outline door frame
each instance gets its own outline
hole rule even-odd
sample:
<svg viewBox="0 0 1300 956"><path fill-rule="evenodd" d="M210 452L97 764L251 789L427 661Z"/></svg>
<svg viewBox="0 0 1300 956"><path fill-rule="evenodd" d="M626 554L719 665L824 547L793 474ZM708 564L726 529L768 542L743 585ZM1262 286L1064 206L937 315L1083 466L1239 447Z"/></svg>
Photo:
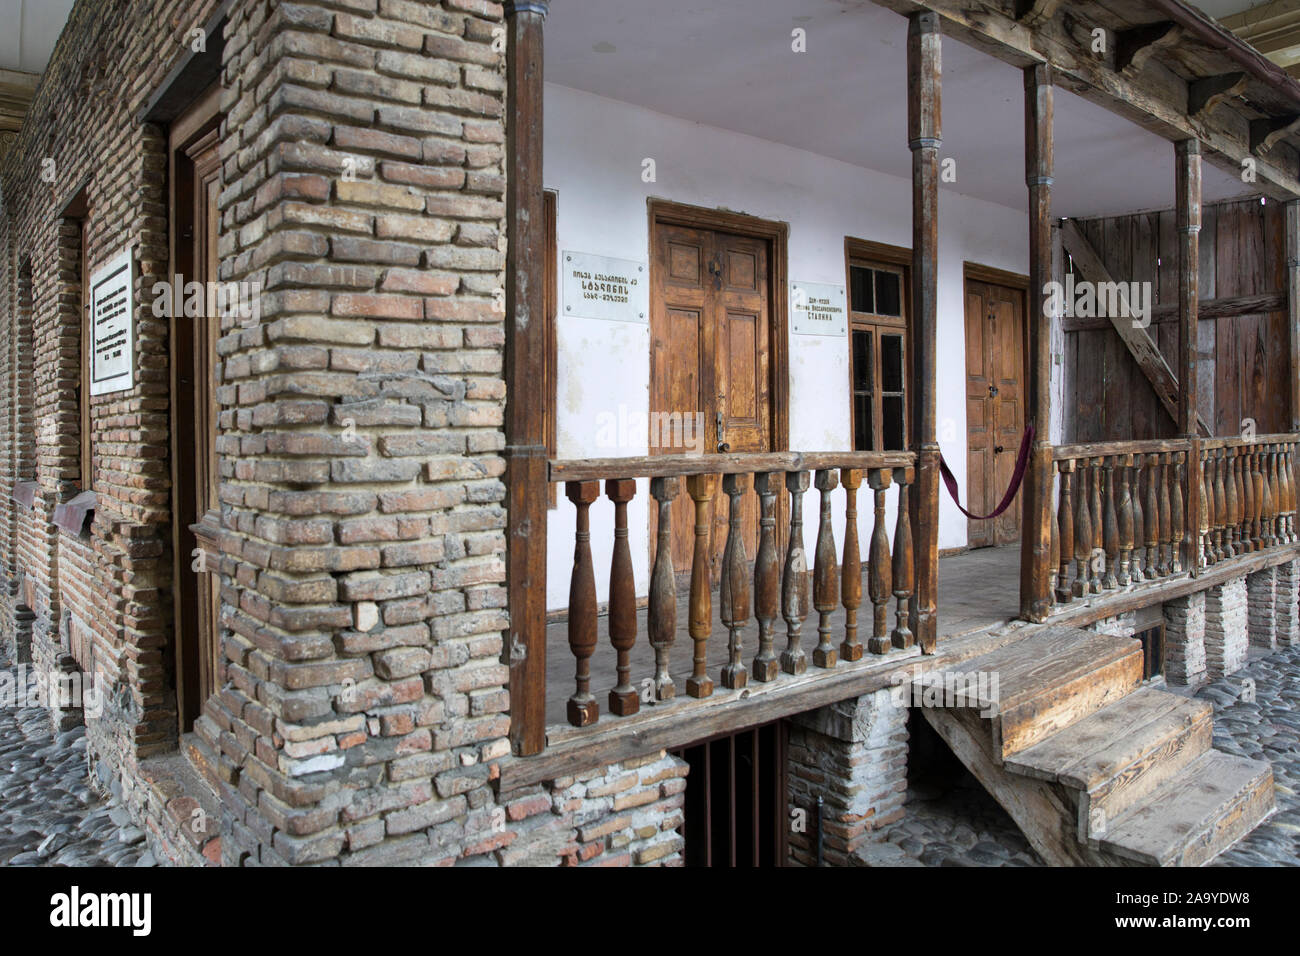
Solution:
<svg viewBox="0 0 1300 956"><path fill-rule="evenodd" d="M657 231L660 226L676 226L721 232L766 241L768 245L769 359L770 435L773 452L789 450L789 376L787 255L789 224L722 210L651 198L648 202L649 232L648 258L650 270L654 270ZM651 272L651 316L656 306L653 297L656 285Z"/></svg>
<svg viewBox="0 0 1300 956"><path fill-rule="evenodd" d="M1029 276L969 261L963 261L963 362L965 373L969 376L969 353L965 339L965 302L969 289L969 283L973 281L1015 290L1020 293L1022 312L1021 335L1021 382L1026 383L1028 376L1030 311ZM970 478L970 430L967 422L965 442L967 469L967 484L966 491L968 507L972 507ZM970 522L974 519L968 519L967 546L970 550ZM967 384L963 383L963 396ZM1029 410L1024 410L1027 419Z"/></svg>
<svg viewBox="0 0 1300 956"><path fill-rule="evenodd" d="M181 498L193 495L195 478L193 461L188 453L194 429L194 395L182 395L178 376L182 362L193 362L193 339L181 342L175 331L181 324L172 316L168 348L169 411L170 415L169 441L171 492L170 516L172 551L173 628L172 643L178 734L185 734L187 721L202 714L201 673L203 651L199 637L197 596L183 585L192 555L185 545L194 538L185 517L189 512L189 501ZM170 126L168 139L168 283L172 282L180 267L177 230L178 192L177 153L220 121L220 82L214 82L198 95ZM219 642L219 625L213 639Z"/></svg>

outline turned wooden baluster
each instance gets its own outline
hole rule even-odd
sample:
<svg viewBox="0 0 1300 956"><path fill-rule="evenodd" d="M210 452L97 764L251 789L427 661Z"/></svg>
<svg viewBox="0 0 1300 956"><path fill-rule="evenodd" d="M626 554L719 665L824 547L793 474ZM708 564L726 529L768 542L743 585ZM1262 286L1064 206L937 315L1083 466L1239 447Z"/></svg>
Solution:
<svg viewBox="0 0 1300 956"><path fill-rule="evenodd" d="M1214 563L1212 541L1212 528L1215 512L1215 503L1212 493L1212 482L1208 478L1209 460L1203 456L1195 465L1200 481L1200 498L1201 504L1199 525L1198 560L1201 567L1207 566ZM1202 450L1202 455L1207 454Z"/></svg>
<svg viewBox="0 0 1300 956"><path fill-rule="evenodd" d="M1105 569L1105 529L1104 512L1102 504L1102 458L1096 458L1089 463L1091 490L1091 500L1090 513L1092 522L1091 549L1089 559L1089 582L1092 593L1099 593L1102 588L1102 575Z"/></svg>
<svg viewBox="0 0 1300 956"><path fill-rule="evenodd" d="M1224 546L1224 527L1228 516L1223 476L1223 464L1222 449L1215 449L1213 453L1214 513L1214 525L1213 529L1214 545L1214 557L1216 562L1222 561L1229 555Z"/></svg>
<svg viewBox="0 0 1300 956"><path fill-rule="evenodd" d="M728 534L723 557L720 594L722 623L728 628L728 644L729 660L722 670L720 679L723 686L729 689L738 689L747 686L748 671L742 659L742 631L748 620L750 607L749 578L743 536L741 499L750 489L750 476L746 474L728 474L723 477L723 489L729 499Z"/></svg>
<svg viewBox="0 0 1300 956"><path fill-rule="evenodd" d="M1137 454L1130 457L1133 470L1132 493L1131 497L1133 514L1134 544L1130 564L1130 583L1139 583L1144 579L1145 557L1145 516L1142 500L1142 477L1144 470L1144 456Z"/></svg>
<svg viewBox="0 0 1300 956"><path fill-rule="evenodd" d="M1145 563L1145 577L1149 580L1157 578L1160 574L1159 565L1160 520L1158 482L1158 471L1159 455L1146 455L1146 474L1145 487L1146 493L1144 511L1146 524L1144 539L1146 552Z"/></svg>
<svg viewBox="0 0 1300 956"><path fill-rule="evenodd" d="M1075 529L1075 548L1076 574L1072 589L1074 597L1081 597L1092 593L1089 567L1091 559L1092 541L1092 522L1089 507L1088 477L1089 469L1086 462L1081 460L1079 464Z"/></svg>
<svg viewBox="0 0 1300 956"><path fill-rule="evenodd" d="M1155 475L1158 484L1159 530L1158 559L1157 570L1162 577L1171 574L1173 542L1171 536L1171 509L1169 493L1169 483L1170 469L1168 465L1169 455L1158 455Z"/></svg>
<svg viewBox="0 0 1300 956"><path fill-rule="evenodd" d="M717 475L691 475L687 482L688 492L694 503L695 525L690 588L688 630L694 646L693 671L687 682L687 695L696 698L704 698L712 695L714 684L707 672L707 644L712 628L711 555L711 542L713 503L717 487Z"/></svg>
<svg viewBox="0 0 1300 956"><path fill-rule="evenodd" d="M1287 443L1281 446L1281 468L1286 502L1284 520L1285 540L1293 543L1296 539L1295 519L1296 503L1296 492L1294 470L1294 451L1296 446L1292 443Z"/></svg>
<svg viewBox="0 0 1300 956"><path fill-rule="evenodd" d="M774 649L774 627L780 608L780 563L777 555L775 525L775 501L780 489L781 474L777 473L761 473L755 476L755 486L760 502L760 533L754 571L755 602L755 616L759 625L759 650L751 665L754 679L761 682L769 682L776 679L778 672L778 659Z"/></svg>
<svg viewBox="0 0 1300 956"><path fill-rule="evenodd" d="M1074 513L1071 491L1071 486L1074 464L1074 460L1064 460L1059 463L1060 481L1058 515L1060 545L1059 566L1056 585L1056 601L1060 604L1066 604L1071 600L1070 581L1069 575L1071 562L1075 549Z"/></svg>
<svg viewBox="0 0 1300 956"><path fill-rule="evenodd" d="M1267 447L1261 450L1262 458L1261 470L1263 481L1263 511L1262 520L1263 542L1265 547L1271 547L1276 544L1274 519L1276 502L1275 493L1275 484L1273 466L1273 455Z"/></svg>
<svg viewBox="0 0 1300 956"><path fill-rule="evenodd" d="M1185 530L1185 510L1183 490L1184 474L1184 454L1180 452L1173 455L1170 495L1171 517L1171 573L1181 573L1184 569L1183 547Z"/></svg>
<svg viewBox="0 0 1300 956"><path fill-rule="evenodd" d="M868 475L869 484L874 493L874 520L869 549L869 571L868 588L869 598L873 605L873 634L868 643L869 652L875 654L886 654L891 648L887 622L888 603L892 590L891 556L885 522L886 491L890 483L890 472L883 469L871 469Z"/></svg>
<svg viewBox="0 0 1300 956"><path fill-rule="evenodd" d="M670 652L675 639L677 623L675 574L671 554L673 545L672 522L673 504L680 491L681 479L677 477L656 477L651 480L651 494L656 500L658 525L656 555L651 578L648 611L648 636L656 657L655 694L657 700L664 701L675 697L675 685L669 674Z"/></svg>
<svg viewBox="0 0 1300 956"><path fill-rule="evenodd" d="M1264 546L1263 535L1264 482L1262 473L1260 453L1258 448L1252 448L1249 460L1252 491L1252 500L1251 521L1253 550L1259 550Z"/></svg>
<svg viewBox="0 0 1300 956"><path fill-rule="evenodd" d="M1281 476L1281 446L1271 445L1271 463L1270 467L1274 509L1273 533L1275 546L1284 543L1284 515L1286 507L1285 496Z"/></svg>
<svg viewBox="0 0 1300 956"><path fill-rule="evenodd" d="M1238 477L1238 456L1235 448L1226 448L1225 455L1226 472L1225 476L1228 516L1228 525L1225 529L1225 549L1231 547L1230 555L1235 556L1242 554L1240 540L1240 528L1241 516Z"/></svg>
<svg viewBox="0 0 1300 956"><path fill-rule="evenodd" d="M599 481L565 482L566 496L577 508L574 559L570 583L569 602L568 637L570 648L576 660L576 690L567 703L567 718L573 726L584 727L596 722L599 715L598 703L590 692L590 658L597 647L597 611L595 581L590 544L589 508L599 495Z"/></svg>
<svg viewBox="0 0 1300 956"><path fill-rule="evenodd" d="M846 534L841 565L841 601L845 609L845 637L840 646L840 657L848 662L861 660L864 648L859 639L857 614L862 602L862 583L857 504L857 492L863 482L861 469L840 469L840 481L846 493Z"/></svg>
<svg viewBox="0 0 1300 956"><path fill-rule="evenodd" d="M610 691L608 700L610 713L620 716L631 716L639 711L639 695L631 680L630 652L634 648L637 630L636 596L633 570L628 540L627 506L636 493L636 479L611 479L605 481L605 494L615 504L615 535L610 575L608 628L611 642L616 652L617 685Z"/></svg>
<svg viewBox="0 0 1300 956"><path fill-rule="evenodd" d="M1130 485L1129 473L1132 462L1132 455L1123 455L1118 458L1120 480L1119 501L1117 520L1118 528L1119 558L1116 579L1118 586L1127 586L1131 580L1131 568L1134 528L1133 500Z"/></svg>
<svg viewBox="0 0 1300 956"><path fill-rule="evenodd" d="M820 494L820 514L814 564L814 606L818 613L818 643L814 650L813 665L824 668L833 668L838 663L838 653L831 641L830 617L840 601L837 574L837 559L832 522L832 492L838 485L837 473L828 469L820 469L815 472L815 486Z"/></svg>
<svg viewBox="0 0 1300 956"><path fill-rule="evenodd" d="M1247 446L1240 449L1241 463L1242 494L1241 501L1242 519L1241 524L1242 528L1241 539L1243 551L1248 553L1257 549L1254 533L1254 487L1251 462L1254 450Z"/></svg>
<svg viewBox="0 0 1300 956"><path fill-rule="evenodd" d="M914 585L914 560L909 503L909 488L914 478L914 470L910 467L895 470L894 477L899 487L898 506L894 538L894 548L892 569L893 593L897 601L896 610L896 625L891 635L892 646L898 649L905 649L913 645L915 640L910 628L910 600Z"/></svg>
<svg viewBox="0 0 1300 956"><path fill-rule="evenodd" d="M803 496L809 486L809 475L807 471L787 472L785 480L790 497L790 529L782 581L782 614L787 627L787 646L780 657L781 669L788 674L797 675L806 672L807 659L800 643L802 623L808 614L809 603L807 573L807 562L803 539L803 525L802 518Z"/></svg>
<svg viewBox="0 0 1300 956"><path fill-rule="evenodd" d="M1119 538L1118 523L1115 505L1114 459L1108 457L1103 460L1104 485L1103 528L1103 546L1106 562L1101 586L1106 589L1113 589L1118 586L1116 570L1119 563Z"/></svg>
<svg viewBox="0 0 1300 956"><path fill-rule="evenodd" d="M1060 556L1059 522L1056 511L1056 506L1053 501L1049 506L1048 522L1050 531L1049 540L1048 583L1048 602L1054 602L1057 585Z"/></svg>

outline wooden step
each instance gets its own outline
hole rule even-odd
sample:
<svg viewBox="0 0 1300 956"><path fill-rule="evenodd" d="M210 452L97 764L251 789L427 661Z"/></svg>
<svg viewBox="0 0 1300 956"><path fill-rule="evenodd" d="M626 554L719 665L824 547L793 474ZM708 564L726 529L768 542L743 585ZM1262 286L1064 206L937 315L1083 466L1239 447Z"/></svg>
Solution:
<svg viewBox="0 0 1300 956"><path fill-rule="evenodd" d="M1038 744L1005 759L1008 771L1067 786L1077 791L1079 840L1097 839L1104 834L1108 820L1112 822L1211 748L1213 708L1207 703L1146 686L1071 725Z"/></svg>
<svg viewBox="0 0 1300 956"><path fill-rule="evenodd" d="M975 674L996 675L996 689L984 688L973 703L969 700L960 706L979 709L989 716L995 758L1000 760L1034 745L1113 702L1122 699L1139 686L1142 678L1142 655L1140 642L1059 625L1044 627L1027 637L944 670L922 674L916 682L922 684L955 679L960 686L964 678L976 687Z"/></svg>
<svg viewBox="0 0 1300 956"><path fill-rule="evenodd" d="M1274 810L1274 787L1271 766L1263 762L1210 750L1203 754L1109 825L1097 843L1100 849L1143 865L1168 866L1199 866L1205 864L1253 829Z"/></svg>

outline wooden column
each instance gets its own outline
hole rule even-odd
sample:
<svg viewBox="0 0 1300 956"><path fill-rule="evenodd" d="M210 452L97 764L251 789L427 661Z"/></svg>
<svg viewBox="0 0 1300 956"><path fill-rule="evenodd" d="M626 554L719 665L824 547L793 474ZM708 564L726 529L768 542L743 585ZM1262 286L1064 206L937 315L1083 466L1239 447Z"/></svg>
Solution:
<svg viewBox="0 0 1300 956"><path fill-rule="evenodd" d="M541 402L516 400L545 377L545 226L542 173L543 29L547 2L506 2L507 67L507 152L506 227L509 240L506 264L504 374L507 399L504 448L507 516L506 581L510 624L502 659L510 668L510 737L515 754L538 754L545 746L546 625L546 538L548 486L544 410Z"/></svg>
<svg viewBox="0 0 1300 956"><path fill-rule="evenodd" d="M1187 514L1182 545L1188 557L1190 573L1198 575L1201 567L1199 533L1204 502L1201 496L1199 476L1201 447L1197 410L1197 383L1199 288L1199 233L1201 225L1201 153L1199 140L1186 140L1175 143L1176 161L1176 223L1178 234L1179 384L1178 433L1190 442L1185 493Z"/></svg>
<svg viewBox="0 0 1300 956"><path fill-rule="evenodd" d="M1025 170L1029 196L1029 295L1026 411L1028 423L1035 427L1035 439L1022 492L1023 512L1021 570L1021 616L1029 621L1044 621L1050 611L1052 601L1050 591L1052 454L1050 424L1051 317L1043 313L1044 288L1052 279L1051 189L1053 180L1053 79L1050 65L1038 64L1024 69L1025 101Z"/></svg>
<svg viewBox="0 0 1300 956"><path fill-rule="evenodd" d="M917 477L911 505L914 534L915 597L912 606L912 630L923 653L934 654L937 638L939 471L936 413L937 289L939 148L941 144L941 78L939 17L931 11L921 11L909 16L908 43L908 132L913 174L913 239L911 276L913 317L911 343L912 357L911 445L917 452Z"/></svg>
<svg viewBox="0 0 1300 956"><path fill-rule="evenodd" d="M1300 200L1292 200L1285 205L1287 302L1290 354L1289 393L1290 397L1291 431L1300 431Z"/></svg>

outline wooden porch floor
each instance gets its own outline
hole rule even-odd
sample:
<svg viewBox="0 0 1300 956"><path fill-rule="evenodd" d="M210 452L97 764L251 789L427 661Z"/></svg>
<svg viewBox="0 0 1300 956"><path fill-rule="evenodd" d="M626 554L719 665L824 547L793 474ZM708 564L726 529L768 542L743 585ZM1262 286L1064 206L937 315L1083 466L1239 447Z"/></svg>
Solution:
<svg viewBox="0 0 1300 956"><path fill-rule="evenodd" d="M1015 618L1019 609L1020 545L981 549L939 559L938 636L940 640L997 626ZM547 725L567 724L566 703L573 690L573 658L568 646L567 622L557 621L547 626L548 662L546 715ZM591 660L591 687L605 715L609 690L616 684L616 655L609 641L607 615L598 618L599 639L597 649ZM685 695L686 680L692 669L693 647L687 632L687 602L684 594L678 598L678 626L669 669L679 696ZM631 655L632 684L637 685L654 674L654 653L647 639L647 609L639 609L637 641ZM718 595L715 589L713 603L714 624L708 647L708 672L715 682L727 658L727 632L718 619ZM814 609L802 626L801 643L809 658L817 642L818 615ZM758 626L752 618L743 632L743 660L748 666L757 650ZM864 573L864 605L859 610L859 639L865 644L871 632L871 606L865 597L867 591ZM833 641L837 647L843 637L844 609L838 607L831 619ZM779 653L786 645L785 623L777 619L775 648ZM895 602L891 599L889 607L890 628L895 622Z"/></svg>

